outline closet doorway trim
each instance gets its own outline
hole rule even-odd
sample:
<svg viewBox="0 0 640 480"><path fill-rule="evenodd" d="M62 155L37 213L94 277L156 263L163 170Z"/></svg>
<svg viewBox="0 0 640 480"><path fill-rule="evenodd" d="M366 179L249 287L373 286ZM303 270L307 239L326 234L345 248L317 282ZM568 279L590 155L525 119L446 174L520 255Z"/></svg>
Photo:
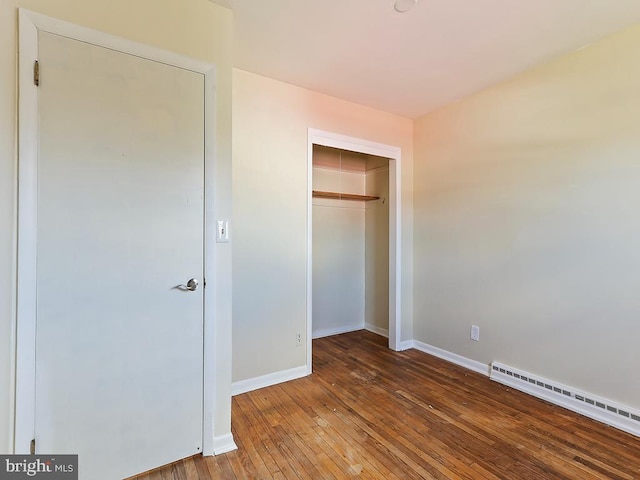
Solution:
<svg viewBox="0 0 640 480"><path fill-rule="evenodd" d="M401 148L352 137L310 128L308 132L307 225L307 283L306 287L307 295L307 358L306 362L307 374L312 373L312 267L313 263L312 250L312 211L313 169L313 145L336 148L389 159L389 349L401 351L401 190Z"/></svg>

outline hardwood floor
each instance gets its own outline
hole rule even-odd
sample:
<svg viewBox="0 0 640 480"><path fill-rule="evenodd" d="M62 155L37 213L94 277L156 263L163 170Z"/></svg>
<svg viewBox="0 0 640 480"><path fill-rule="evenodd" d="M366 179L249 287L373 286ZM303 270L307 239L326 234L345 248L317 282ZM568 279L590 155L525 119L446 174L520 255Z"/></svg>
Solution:
<svg viewBox="0 0 640 480"><path fill-rule="evenodd" d="M337 479L348 478L379 479L640 479L640 439L491 381L487 378L415 350L392 352L385 347L386 339L365 331L314 340L313 362L314 372L312 376L233 397L233 436L239 447L237 451L215 457L193 457L140 476L136 480L273 479Z"/></svg>

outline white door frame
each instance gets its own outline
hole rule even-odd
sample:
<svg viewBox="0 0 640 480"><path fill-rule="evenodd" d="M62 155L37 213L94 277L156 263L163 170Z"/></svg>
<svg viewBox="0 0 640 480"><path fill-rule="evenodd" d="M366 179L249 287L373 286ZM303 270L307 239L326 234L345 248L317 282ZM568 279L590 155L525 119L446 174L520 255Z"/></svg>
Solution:
<svg viewBox="0 0 640 480"><path fill-rule="evenodd" d="M313 145L317 145L335 148L382 157L389 159L389 348L397 351L401 351L401 191L401 148L373 142L357 138L310 128L308 132L308 163L307 168L308 174L307 197L307 358L306 365L308 374L312 373L312 275L313 269L312 236Z"/></svg>
<svg viewBox="0 0 640 480"><path fill-rule="evenodd" d="M15 399L13 421L13 452L22 454L29 453L30 443L35 431L35 372L36 296L37 194L37 168L39 137L38 124L38 91L33 81L33 63L38 57L38 31L51 33L203 74L205 87L205 201L204 232L205 236L204 275L211 283L215 279L216 261L214 248L209 248L206 232L215 232L213 193L215 158L215 69L214 65L69 23L20 8L19 13L19 62L18 183L17 302L15 324ZM203 434L203 455L214 454L213 422L215 402L216 380L214 349L215 341L215 310L214 287L204 291L204 317Z"/></svg>

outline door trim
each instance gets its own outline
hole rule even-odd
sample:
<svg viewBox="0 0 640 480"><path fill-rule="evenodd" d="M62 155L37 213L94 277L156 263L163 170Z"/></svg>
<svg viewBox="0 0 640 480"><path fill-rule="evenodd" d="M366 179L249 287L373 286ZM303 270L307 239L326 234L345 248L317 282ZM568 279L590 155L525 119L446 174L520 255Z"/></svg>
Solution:
<svg viewBox="0 0 640 480"><path fill-rule="evenodd" d="M401 148L315 129L308 128L307 193L307 327L307 357L306 361L307 375L312 373L312 276L313 270L312 235L313 145L319 145L387 158L389 159L389 348L397 351L401 350L401 214Z"/></svg>
<svg viewBox="0 0 640 480"><path fill-rule="evenodd" d="M204 220L205 247L203 271L211 285L215 279L216 264L215 247L207 248L215 223L213 219L214 206L215 136L215 66L211 64L56 19L24 9L19 9L19 55L18 144L17 287L14 347L15 359L15 399L13 415L13 449L15 453L28 454L30 443L35 431L35 368L37 199L38 91L33 82L33 63L38 57L38 31L47 32L199 73L204 75L205 97ZM213 424L218 376L215 369L215 288L204 290L203 346L204 359L203 392L203 455L214 454Z"/></svg>

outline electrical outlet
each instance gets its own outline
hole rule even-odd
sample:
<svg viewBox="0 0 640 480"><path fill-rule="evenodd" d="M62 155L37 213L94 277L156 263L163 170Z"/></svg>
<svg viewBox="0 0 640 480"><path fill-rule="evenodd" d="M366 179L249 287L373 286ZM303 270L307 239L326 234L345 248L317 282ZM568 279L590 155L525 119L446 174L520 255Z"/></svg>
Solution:
<svg viewBox="0 0 640 480"><path fill-rule="evenodd" d="M296 345L297 347L302 346L302 335L299 331L296 335Z"/></svg>
<svg viewBox="0 0 640 480"><path fill-rule="evenodd" d="M472 325L471 328L471 340L475 341L479 341L480 337L480 327L475 325Z"/></svg>

